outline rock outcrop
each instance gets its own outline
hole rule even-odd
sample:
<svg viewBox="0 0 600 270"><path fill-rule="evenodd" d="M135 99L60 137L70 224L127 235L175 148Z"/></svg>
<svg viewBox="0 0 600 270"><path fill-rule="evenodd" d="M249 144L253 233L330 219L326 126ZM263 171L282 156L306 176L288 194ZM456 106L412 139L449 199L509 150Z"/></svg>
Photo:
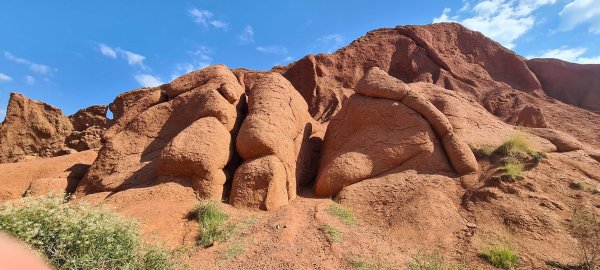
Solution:
<svg viewBox="0 0 600 270"><path fill-rule="evenodd" d="M68 117L64 116L61 110L45 103L29 99L20 94L15 93L11 93L6 114L6 118L0 128L0 163L15 162L20 160L28 156L41 157L49 157L57 155L64 147L64 143L67 136L72 132L73 128Z"/></svg>
<svg viewBox="0 0 600 270"><path fill-rule="evenodd" d="M546 94L563 102L600 113L600 74L600 64L579 64L571 63L556 59L532 59L527 61L528 66L538 78Z"/></svg>
<svg viewBox="0 0 600 270"><path fill-rule="evenodd" d="M435 107L421 96L408 85L388 75L378 68L372 68L357 84L355 89L356 93L348 99L339 114L330 121L325 137L319 169L314 189L318 196L328 196L335 195L344 187L371 177L395 170L401 171L411 169L423 172L448 172L454 170L460 174L464 174L476 171L478 167L476 160L468 145L459 139L448 119Z"/></svg>
<svg viewBox="0 0 600 270"><path fill-rule="evenodd" d="M545 128L549 127L549 126L541 109L536 106L532 105L525 105L518 113L514 124L519 126L535 128Z"/></svg>
<svg viewBox="0 0 600 270"><path fill-rule="evenodd" d="M108 107L103 105L95 105L78 111L69 117L70 120L73 126L73 131L66 139L66 145L70 148L80 151L98 148L101 146L101 141L104 131L110 126L111 122L106 116Z"/></svg>
<svg viewBox="0 0 600 270"><path fill-rule="evenodd" d="M296 197L298 184L309 182L311 158L312 151L310 141L310 137L313 132L312 119L309 114L306 102L286 79L277 73L266 73L248 72L244 74L245 84L249 87L248 98L248 114L241 127L237 137L236 148L241 158L245 161L235 173L230 199L231 204L235 206L242 206L270 210L286 204Z"/></svg>
<svg viewBox="0 0 600 270"><path fill-rule="evenodd" d="M238 117L238 105L242 104L243 89L229 69L222 65L215 65L183 76L168 84L155 88L137 90L120 95L110 106L116 119L114 125L107 130L104 137L106 142L99 152L99 156L77 189L81 193L91 193L105 191L118 191L133 187L144 187L167 181L192 181L198 193L201 197L221 198L224 180L223 163L227 162L232 154L228 149L233 149L230 144L231 134L239 124ZM210 156L214 150L218 150L213 160ZM189 145L190 140L194 140L193 145ZM184 167L193 164L194 168Z"/></svg>

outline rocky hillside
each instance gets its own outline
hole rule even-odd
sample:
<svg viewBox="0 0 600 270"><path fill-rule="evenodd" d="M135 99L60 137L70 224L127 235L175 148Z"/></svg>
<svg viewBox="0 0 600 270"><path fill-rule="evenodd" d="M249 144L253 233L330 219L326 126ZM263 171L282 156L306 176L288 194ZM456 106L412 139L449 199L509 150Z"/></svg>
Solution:
<svg viewBox="0 0 600 270"><path fill-rule="evenodd" d="M213 199L237 221L255 217L237 242L190 250L189 261L192 268L275 269L352 269L353 259L379 263L393 269L400 269L421 252L438 252L445 260L465 262L476 269L492 269L479 254L488 247L502 242L518 252L522 269L546 269L549 261L578 265L577 239L570 229L574 211L600 212L600 115L595 113L600 101L594 101L598 93L596 67L544 60L526 60L479 33L455 24L435 24L374 30L333 54L309 55L289 65L262 72L216 65L184 75L159 87L137 89L121 94L108 106L115 118L106 120L106 107L91 107L67 118L56 108L13 94L6 119L0 129L0 162L13 162L28 156L47 157L99 147L97 159L80 161L90 166L84 176L70 177L53 172L39 177L6 177L0 183L3 199L14 199L31 192L40 178L56 178L45 190L75 191L76 199L114 206L118 211L141 220L148 235L153 234L174 246L193 245L198 225L186 217L198 199ZM358 221L351 224L338 220L330 211L332 199L352 210ZM34 167L55 162L60 157L0 165L0 174L16 166ZM221 258L234 245L243 245L242 253L231 259ZM331 227L343 238L331 239Z"/></svg>

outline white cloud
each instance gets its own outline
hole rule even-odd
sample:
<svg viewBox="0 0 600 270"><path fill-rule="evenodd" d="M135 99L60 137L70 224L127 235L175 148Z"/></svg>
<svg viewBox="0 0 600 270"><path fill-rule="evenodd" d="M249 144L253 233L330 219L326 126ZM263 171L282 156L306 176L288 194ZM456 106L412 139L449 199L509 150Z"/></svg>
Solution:
<svg viewBox="0 0 600 270"><path fill-rule="evenodd" d="M589 31L595 34L600 34L600 1L596 0L574 0L565 6L559 14L560 18L560 30L566 31L571 30L578 26L587 24L589 28Z"/></svg>
<svg viewBox="0 0 600 270"><path fill-rule="evenodd" d="M446 22L458 22L462 24L466 27L481 32L488 37L500 43L504 46L511 49L515 47L515 41L522 36L534 26L537 18L532 13L536 10L545 5L555 4L556 0L487 0L476 2L469 13L465 7L472 5L474 2L466 2L461 10L459 10L459 15L451 16L451 9L446 8L440 16L433 19L433 23Z"/></svg>
<svg viewBox="0 0 600 270"><path fill-rule="evenodd" d="M287 48L283 46L277 45L273 45L271 46L260 46L255 49L258 51L267 54L279 54L279 55L283 54L287 54L288 52Z"/></svg>
<svg viewBox="0 0 600 270"><path fill-rule="evenodd" d="M123 58L127 60L128 64L133 66L137 65L141 67L145 67L143 63L143 62L146 58L145 56L131 52L131 51L124 50L119 48L117 48L117 52L119 52Z"/></svg>
<svg viewBox="0 0 600 270"><path fill-rule="evenodd" d="M118 47L117 48L113 48L105 44L98 44L98 48L102 55L110 58L115 59L119 57L126 60L129 65L133 66L137 66L143 69L147 69L143 62L146 58L145 56L126 50L122 49Z"/></svg>
<svg viewBox="0 0 600 270"><path fill-rule="evenodd" d="M143 87L152 87L159 86L163 84L165 84L158 77L148 74L139 74L134 76L135 80Z"/></svg>
<svg viewBox="0 0 600 270"><path fill-rule="evenodd" d="M331 34L319 38L315 40L311 46L310 50L314 53L318 53L323 52L331 53L338 49L344 45L344 37L339 34Z"/></svg>
<svg viewBox="0 0 600 270"><path fill-rule="evenodd" d="M561 47L563 48L548 50L543 52L539 55L531 56L526 57L529 59L536 58L553 58L575 63L584 64L600 64L600 55L596 56L584 57L583 55L587 52L587 48L575 48Z"/></svg>
<svg viewBox="0 0 600 270"><path fill-rule="evenodd" d="M195 50L188 53L192 56L193 61L186 63L178 63L175 67L175 71L171 75L171 81L182 75L192 72L192 71L202 69L208 66L210 66L213 60L211 56L213 52L210 48L204 46L200 46Z"/></svg>
<svg viewBox="0 0 600 270"><path fill-rule="evenodd" d="M25 80L28 85L33 85L35 82L35 78L33 76L27 75L26 77L25 75Z"/></svg>
<svg viewBox="0 0 600 270"><path fill-rule="evenodd" d="M238 35L238 38L242 44L245 44L254 43L254 31L252 26L248 25L247 25L241 33L241 34Z"/></svg>
<svg viewBox="0 0 600 270"><path fill-rule="evenodd" d="M111 58L115 59L117 56L115 50L108 46L104 44L100 44L99 43L98 48L102 54L103 55L108 57Z"/></svg>
<svg viewBox="0 0 600 270"><path fill-rule="evenodd" d="M0 73L0 82L11 81L12 81L12 78L9 76L3 73Z"/></svg>
<svg viewBox="0 0 600 270"><path fill-rule="evenodd" d="M57 70L45 65L36 63L26 59L20 58L15 56L9 52L5 51L4 54L5 58L18 64L26 65L27 66L33 71L42 74L48 74L54 70Z"/></svg>
<svg viewBox="0 0 600 270"><path fill-rule="evenodd" d="M215 28L223 29L227 29L228 27L228 23L220 20L214 20L212 19L214 15L213 13L207 10L202 10L197 8L193 8L189 10L188 9L188 14L192 17L194 18L194 22L206 28L208 28L211 26Z"/></svg>

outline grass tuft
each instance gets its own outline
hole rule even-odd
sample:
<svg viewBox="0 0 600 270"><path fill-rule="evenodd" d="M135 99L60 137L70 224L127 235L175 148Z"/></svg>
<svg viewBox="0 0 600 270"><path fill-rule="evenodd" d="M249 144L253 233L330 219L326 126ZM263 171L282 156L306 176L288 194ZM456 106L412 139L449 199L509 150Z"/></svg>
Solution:
<svg viewBox="0 0 600 270"><path fill-rule="evenodd" d="M498 147L495 152L501 155L506 157L523 158L527 158L530 154L534 153L530 148L529 144L526 139L522 136L515 135L511 137Z"/></svg>
<svg viewBox="0 0 600 270"><path fill-rule="evenodd" d="M381 263L374 263L366 261L361 259L353 258L349 258L348 260L347 258L347 263L351 265L354 269L359 270L386 270L390 269L389 267Z"/></svg>
<svg viewBox="0 0 600 270"><path fill-rule="evenodd" d="M508 247L502 246L494 246L485 249L480 253L480 257L481 257L487 261L493 266L497 268L508 270L513 269L517 267L519 262L519 258L517 253Z"/></svg>
<svg viewBox="0 0 600 270"><path fill-rule="evenodd" d="M357 222L352 213L352 212L344 208L340 205L336 203L332 203L328 209L329 213L338 217L346 224L349 225L357 225Z"/></svg>
<svg viewBox="0 0 600 270"><path fill-rule="evenodd" d="M502 178L511 182L514 182L523 178L524 165L518 159L512 158L507 158L503 166L499 167L499 169L502 173L501 176Z"/></svg>
<svg viewBox="0 0 600 270"><path fill-rule="evenodd" d="M342 236L340 231L333 227L327 224L323 226L321 230L326 234L330 242L341 242L342 240Z"/></svg>
<svg viewBox="0 0 600 270"><path fill-rule="evenodd" d="M600 269L600 216L592 212L584 210L576 210L571 220L571 233L578 241L577 253L579 254L581 265L583 269Z"/></svg>
<svg viewBox="0 0 600 270"><path fill-rule="evenodd" d="M210 247L216 242L225 242L234 234L236 227L232 222L228 222L230 216L220 210L215 202L211 201L202 201L194 208L193 212L196 216L200 224L200 233L198 241L198 244L204 247Z"/></svg>
<svg viewBox="0 0 600 270"><path fill-rule="evenodd" d="M571 182L569 186L573 189L578 190L583 190L585 189L585 185L583 183L575 181Z"/></svg>
<svg viewBox="0 0 600 270"><path fill-rule="evenodd" d="M423 253L414 257L407 265L409 270L468 270L469 268L462 264L453 264L444 262L443 258L439 254L435 253L427 254L428 253Z"/></svg>
<svg viewBox="0 0 600 270"><path fill-rule="evenodd" d="M178 265L171 251L155 245L149 245L142 242L138 223L124 218L105 209L99 208L94 208L81 204L65 203L64 197L39 197L24 199L23 204L18 206L7 204L0 205L0 231L5 232L26 243L44 255L52 265L58 269L174 269Z"/></svg>
<svg viewBox="0 0 600 270"><path fill-rule="evenodd" d="M472 150L474 154L477 158L480 158L491 159L493 155L495 150L493 147L489 146L482 146L480 147L472 147Z"/></svg>

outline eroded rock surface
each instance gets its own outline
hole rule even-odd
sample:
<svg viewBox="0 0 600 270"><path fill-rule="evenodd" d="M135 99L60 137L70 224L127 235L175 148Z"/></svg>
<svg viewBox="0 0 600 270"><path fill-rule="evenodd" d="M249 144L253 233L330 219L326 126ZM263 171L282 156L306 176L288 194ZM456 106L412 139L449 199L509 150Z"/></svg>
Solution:
<svg viewBox="0 0 600 270"><path fill-rule="evenodd" d="M15 162L21 160L27 156L44 157L50 157L55 155L64 148L64 144L66 137L72 132L73 127L68 117L64 116L61 110L42 102L32 100L20 94L15 93L11 93L6 113L6 117L3 123L0 127L0 163Z"/></svg>
<svg viewBox="0 0 600 270"><path fill-rule="evenodd" d="M479 167L468 145L461 141L455 133L452 126L443 113L422 97L408 85L388 75L379 68L371 68L362 80L357 83L356 94L350 97L338 115L330 122L325 136L319 170L314 189L318 196L329 196L337 194L343 187L392 170L404 170L411 169L423 172L448 172L454 170L460 174L474 172Z"/></svg>

